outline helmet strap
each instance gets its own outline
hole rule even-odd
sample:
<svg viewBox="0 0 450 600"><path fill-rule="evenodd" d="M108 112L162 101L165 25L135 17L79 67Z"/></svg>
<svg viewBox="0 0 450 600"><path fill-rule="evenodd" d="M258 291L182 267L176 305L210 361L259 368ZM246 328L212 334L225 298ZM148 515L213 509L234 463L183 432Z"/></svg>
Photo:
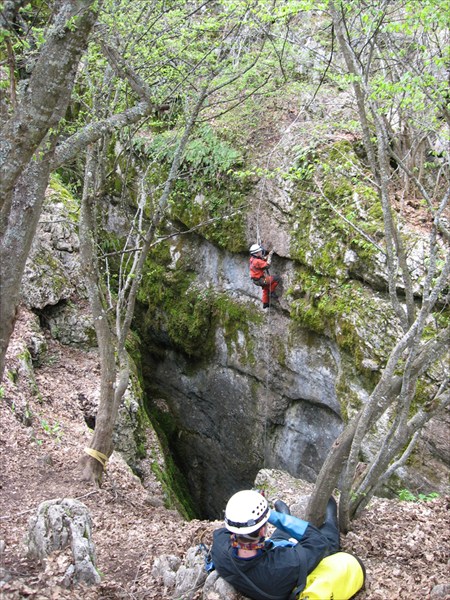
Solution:
<svg viewBox="0 0 450 600"><path fill-rule="evenodd" d="M238 536L235 534L231 534L231 544L233 548L245 550L258 550L264 548L265 544L265 537L263 536L258 539L253 541L249 540L248 542L244 541L241 536L238 540Z"/></svg>

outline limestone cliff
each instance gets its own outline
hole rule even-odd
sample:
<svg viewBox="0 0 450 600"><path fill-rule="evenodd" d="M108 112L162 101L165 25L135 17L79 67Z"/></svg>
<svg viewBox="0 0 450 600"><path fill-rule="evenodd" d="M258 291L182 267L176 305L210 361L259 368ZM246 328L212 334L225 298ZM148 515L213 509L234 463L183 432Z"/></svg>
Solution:
<svg viewBox="0 0 450 600"><path fill-rule="evenodd" d="M351 238L324 226L308 209L308 202L289 181L265 182L263 191L256 185L246 192L247 211L242 211L239 247L232 250L198 233L170 237L151 257L140 295L135 328L141 340L139 347L146 407L185 476L194 501L202 514L213 518L222 510L224 497L240 487L250 485L261 467L281 468L296 476L313 482L329 448L350 415L365 401L384 359L389 340L396 326L387 302L383 257L379 252L358 251ZM77 310L83 303L83 289L77 269L78 246L75 232L50 224L59 222L65 206L50 199L24 284L24 302L40 314L55 336L67 343L92 344L92 332L86 312ZM439 423L440 433L436 438L431 424L424 434L414 467L401 471L402 485L431 490L443 489L443 473L448 472L449 457L445 444L446 421ZM258 237L274 247L273 273L281 274L283 294L267 311L262 308L259 289L249 280L247 247ZM420 234L411 230L411 260L416 262L418 292L423 248ZM40 260L53 247L54 268L48 269L49 260ZM361 461L371 455L370 438ZM118 222L111 207L108 224ZM360 209L363 214L370 206L361 199Z"/></svg>

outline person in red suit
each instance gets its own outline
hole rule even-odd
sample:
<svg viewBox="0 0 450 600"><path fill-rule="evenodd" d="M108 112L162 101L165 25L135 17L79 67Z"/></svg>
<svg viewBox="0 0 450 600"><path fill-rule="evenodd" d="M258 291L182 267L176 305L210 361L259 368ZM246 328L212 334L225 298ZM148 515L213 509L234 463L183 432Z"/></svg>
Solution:
<svg viewBox="0 0 450 600"><path fill-rule="evenodd" d="M269 272L273 251L267 252L260 244L253 244L250 248L250 277L255 285L262 287L262 298L263 308L269 308L271 300L279 298L278 297L275 290L279 283L280 279L279 275L270 275Z"/></svg>

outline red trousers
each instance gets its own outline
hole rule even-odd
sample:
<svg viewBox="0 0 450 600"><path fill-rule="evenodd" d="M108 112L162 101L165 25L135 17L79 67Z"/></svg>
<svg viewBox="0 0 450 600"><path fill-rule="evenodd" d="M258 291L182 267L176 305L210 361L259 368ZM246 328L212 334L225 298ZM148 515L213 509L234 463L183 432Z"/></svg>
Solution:
<svg viewBox="0 0 450 600"><path fill-rule="evenodd" d="M271 276L270 275L266 276L266 282L264 286L262 286L262 301L265 305L269 303L269 299L270 293L272 293L278 285L279 281L279 276Z"/></svg>

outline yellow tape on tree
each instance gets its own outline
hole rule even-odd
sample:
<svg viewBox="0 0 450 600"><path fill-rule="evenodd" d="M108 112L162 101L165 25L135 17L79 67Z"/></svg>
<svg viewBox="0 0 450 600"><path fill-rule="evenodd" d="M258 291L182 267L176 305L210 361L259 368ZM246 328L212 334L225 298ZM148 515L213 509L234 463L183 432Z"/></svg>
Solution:
<svg viewBox="0 0 450 600"><path fill-rule="evenodd" d="M86 453L100 462L105 470L106 470L107 460L108 462L108 457L104 454L96 450L91 448L85 447L84 450Z"/></svg>

